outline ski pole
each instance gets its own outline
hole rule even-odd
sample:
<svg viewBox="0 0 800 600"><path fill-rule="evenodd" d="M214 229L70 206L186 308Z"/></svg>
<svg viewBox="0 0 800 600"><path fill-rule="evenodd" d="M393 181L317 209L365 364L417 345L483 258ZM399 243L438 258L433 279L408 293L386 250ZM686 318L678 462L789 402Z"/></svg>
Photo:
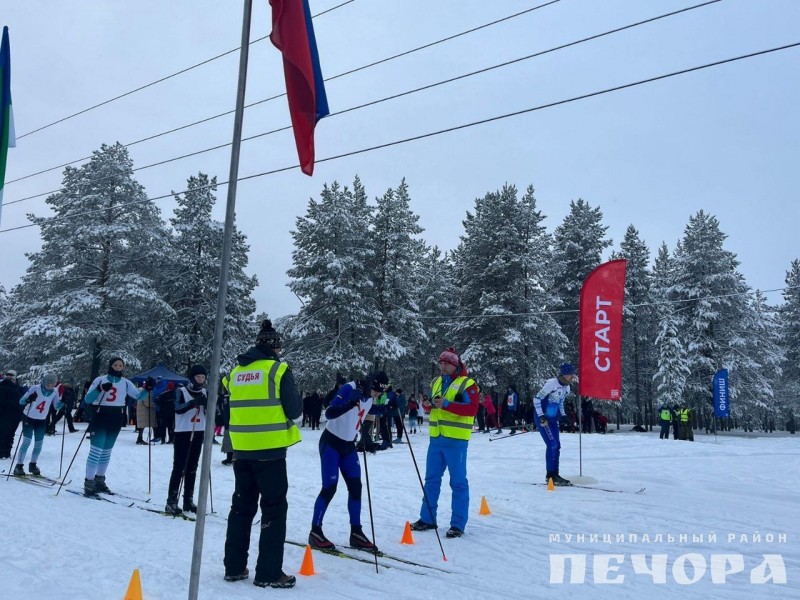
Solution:
<svg viewBox="0 0 800 600"><path fill-rule="evenodd" d="M56 493L56 496L58 496L64 484L82 444L87 434L91 428L91 422L90 422L84 432L73 456ZM103 391L98 402L91 404L98 407L93 414L92 419L93 421L99 414L99 406L102 402L107 392Z"/></svg>
<svg viewBox="0 0 800 600"><path fill-rule="evenodd" d="M148 404L147 408L148 422L151 426L148 429L148 496L151 495L151 476L152 470L151 466L152 460L152 447L151 436L152 428L152 423L150 423L151 417L151 393L148 389Z"/></svg>
<svg viewBox="0 0 800 600"><path fill-rule="evenodd" d="M404 425L403 426L403 430L405 434L411 456L423 494L424 500L429 510L429 514L433 515L433 511L422 479L414 453L409 434ZM448 560L444 551L440 536L438 532L438 528L434 529L444 562Z"/></svg>
<svg viewBox="0 0 800 600"><path fill-rule="evenodd" d="M215 512L213 508L213 489L211 476L211 472L209 470L209 492L210 500L211 514L214 514Z"/></svg>
<svg viewBox="0 0 800 600"><path fill-rule="evenodd" d="M66 418L66 406L63 407L65 412L64 417L64 421L62 427L62 438L60 459L59 468L59 473L58 478L60 478L62 474L63 462L64 446L65 442L66 426L67 419Z"/></svg>
<svg viewBox="0 0 800 600"><path fill-rule="evenodd" d="M20 443L24 435L24 424L30 410L32 403L27 406L27 412L24 412L23 418L21 422L23 428L21 432L15 448L14 454L12 458L11 462L9 466L9 472L6 479L8 481L10 477L12 470L18 451Z"/></svg>
<svg viewBox="0 0 800 600"><path fill-rule="evenodd" d="M371 496L368 472L367 457L366 447L365 445L363 452L365 475L367 491L369 512L370 516L371 529L373 541L373 545L375 542L375 533L373 513L371 501ZM375 563L376 573L378 573L377 549L373 552Z"/></svg>

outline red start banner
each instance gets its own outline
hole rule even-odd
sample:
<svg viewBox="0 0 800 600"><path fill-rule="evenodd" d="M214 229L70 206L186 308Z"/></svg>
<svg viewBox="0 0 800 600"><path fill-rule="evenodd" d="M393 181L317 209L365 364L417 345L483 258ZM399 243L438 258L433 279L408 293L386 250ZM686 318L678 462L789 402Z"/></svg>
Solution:
<svg viewBox="0 0 800 600"><path fill-rule="evenodd" d="M621 358L623 305L626 270L626 259L619 259L602 264L592 271L586 279L581 290L579 323L579 392L581 396L619 401L621 385Z"/></svg>

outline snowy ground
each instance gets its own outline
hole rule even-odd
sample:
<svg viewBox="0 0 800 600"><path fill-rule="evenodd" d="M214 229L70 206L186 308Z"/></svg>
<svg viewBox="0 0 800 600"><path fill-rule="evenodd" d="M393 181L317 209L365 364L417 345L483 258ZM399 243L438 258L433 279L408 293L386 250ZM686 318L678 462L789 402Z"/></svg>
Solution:
<svg viewBox="0 0 800 600"><path fill-rule="evenodd" d="M225 522L211 517L206 526L200 597L256 599L269 594L327 598L529 598L562 597L577 591L580 598L600 598L612 591L615 598L800 598L800 531L797 486L800 469L800 439L790 436L751 437L698 435L694 443L658 440L657 434L618 433L583 436L583 472L603 487L633 491L646 486L644 494L612 493L577 488L550 490L530 483L542 479L544 446L537 433L491 442L489 435L473 434L469 457L471 515L465 537L453 541L443 538L449 516L449 490L445 484L440 505L440 532L448 561L444 562L433 532L415 533L415 546L400 545L404 522L417 520L421 495L407 444L368 458L377 543L384 551L450 572L398 565L375 574L375 566L315 553L316 577L299 577L294 591L262 590L248 582L224 583L222 565ZM194 523L79 497L4 479L0 480L0 597L6 600L51 598L93 600L123 598L133 568L140 569L145 599L171 600L187 597ZM317 442L319 433L303 429L303 442L289 450L289 539L305 541L319 484ZM107 476L111 489L147 498L147 447L134 445L135 435L129 427L120 435ZM234 476L214 446L212 473L215 511L226 515ZM173 447L153 446L153 504L163 508ZM347 543L346 492L342 484L325 518L325 532L334 542ZM777 555L785 566L787 584L753 583L764 555ZM578 435L563 435L562 474L570 478L578 474ZM579 574L568 566L561 584L557 568L559 554L581 555L587 562L584 583L568 583ZM45 475L57 475L61 437L48 437L39 464ZM725 583L712 583L711 564L726 553L734 567L741 558L743 570L727 576ZM655 583L633 556L642 554L649 569L655 555L666 555L665 583ZM283 570L296 574L301 564L303 548L287 545ZM83 446L70 477L78 490L88 447ZM424 468L426 435L411 436L420 468ZM67 435L65 457L71 457L81 437L80 433ZM478 516L481 497L485 495L493 515ZM251 544L251 573L257 548L256 527ZM365 530L370 531L366 500L363 513ZM603 534L611 535L612 543L603 543ZM604 576L618 583L602 583Z"/></svg>

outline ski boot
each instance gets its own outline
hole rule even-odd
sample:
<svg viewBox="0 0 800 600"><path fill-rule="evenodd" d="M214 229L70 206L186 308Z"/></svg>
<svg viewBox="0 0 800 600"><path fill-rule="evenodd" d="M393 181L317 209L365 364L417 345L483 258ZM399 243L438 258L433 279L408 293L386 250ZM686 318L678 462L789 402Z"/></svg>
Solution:
<svg viewBox="0 0 800 600"><path fill-rule="evenodd" d="M351 532L349 541L350 545L356 548L372 552L378 552L377 546L367 538L361 527L351 527Z"/></svg>
<svg viewBox="0 0 800 600"><path fill-rule="evenodd" d="M23 477L26 475L24 471L23 466L22 464L17 464L14 469L12 474L16 477Z"/></svg>
<svg viewBox="0 0 800 600"><path fill-rule="evenodd" d="M331 541L327 539L322 530L321 526L313 526L311 532L309 533L308 544L313 548L328 551L332 551L336 549L335 545Z"/></svg>
<svg viewBox="0 0 800 600"><path fill-rule="evenodd" d="M41 472L37 465L38 464L34 462L30 462L29 465L28 470L31 475L37 476L41 476Z"/></svg>
<svg viewBox="0 0 800 600"><path fill-rule="evenodd" d="M183 503L183 511L186 512L197 513L197 505L194 503L192 498L184 498Z"/></svg>
<svg viewBox="0 0 800 600"><path fill-rule="evenodd" d="M90 480L85 478L84 483L84 496L89 497L99 497L96 488L96 482L94 479Z"/></svg>
<svg viewBox="0 0 800 600"><path fill-rule="evenodd" d="M569 481L559 475L558 472L549 472L546 477L546 483L552 478L554 486L570 486L573 484Z"/></svg>
<svg viewBox="0 0 800 600"><path fill-rule="evenodd" d="M168 514L175 516L178 516L182 514L181 508L178 506L177 495L169 495L166 504L164 511Z"/></svg>
<svg viewBox="0 0 800 600"><path fill-rule="evenodd" d="M457 538L461 537L465 533L461 530L455 527L451 526L449 530L446 533L446 537L449 538Z"/></svg>
<svg viewBox="0 0 800 600"><path fill-rule="evenodd" d="M96 492L111 495L113 495L113 493L106 484L106 477L98 475L94 479Z"/></svg>

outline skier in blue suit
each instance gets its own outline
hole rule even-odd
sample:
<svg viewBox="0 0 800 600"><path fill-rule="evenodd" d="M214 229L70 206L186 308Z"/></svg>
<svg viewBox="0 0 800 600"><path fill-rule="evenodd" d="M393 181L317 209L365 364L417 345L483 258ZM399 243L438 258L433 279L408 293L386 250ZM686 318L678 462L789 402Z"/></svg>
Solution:
<svg viewBox="0 0 800 600"><path fill-rule="evenodd" d="M559 475L559 459L560 455L559 424L560 418L566 415L564 407L564 400L570 392L570 384L574 377L575 370L572 364L565 363L560 366L558 377L547 380L534 399L534 407L537 427L546 445L546 482L552 478L555 486L567 486L572 485L570 481L563 478Z"/></svg>

